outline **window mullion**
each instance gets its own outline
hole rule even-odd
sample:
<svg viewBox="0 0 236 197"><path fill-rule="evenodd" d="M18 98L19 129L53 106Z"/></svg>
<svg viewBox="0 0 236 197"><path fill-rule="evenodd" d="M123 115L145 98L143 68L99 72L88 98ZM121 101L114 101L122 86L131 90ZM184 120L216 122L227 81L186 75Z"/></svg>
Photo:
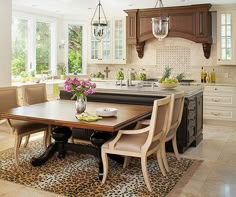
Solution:
<svg viewBox="0 0 236 197"><path fill-rule="evenodd" d="M35 40L36 34L36 28L35 21L31 19L31 20L28 21L28 28L29 32L28 37L28 44L29 42L28 47L28 71L32 71L35 70L36 72L36 44Z"/></svg>

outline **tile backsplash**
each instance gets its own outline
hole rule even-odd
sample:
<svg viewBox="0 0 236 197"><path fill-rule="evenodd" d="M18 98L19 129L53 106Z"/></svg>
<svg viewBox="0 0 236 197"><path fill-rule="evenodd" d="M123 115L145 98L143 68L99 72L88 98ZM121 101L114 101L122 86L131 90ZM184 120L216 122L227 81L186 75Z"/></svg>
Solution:
<svg viewBox="0 0 236 197"><path fill-rule="evenodd" d="M212 71L212 69L215 69L216 75L216 83L236 83L236 66L220 66L216 65L217 56L216 45L214 42L212 45L210 58L208 59L205 58L203 53L202 44L196 43L185 39L179 38L167 38L162 41L158 41L157 39L153 39L146 42L144 52L144 57L140 59L137 54L135 45L128 46L127 53L127 61L126 65L108 65L110 64L102 65L92 64L88 65L88 74L100 72L104 73L104 71L108 66L110 71L109 74L108 79L116 79L116 72L121 68L123 68L126 74L129 68L134 68L138 72L142 68L146 69L147 78L160 78L162 74L163 70L165 66L170 66L173 70L173 76L177 73L184 72L186 76L185 79L193 79L200 82L200 78L201 66L208 71Z"/></svg>

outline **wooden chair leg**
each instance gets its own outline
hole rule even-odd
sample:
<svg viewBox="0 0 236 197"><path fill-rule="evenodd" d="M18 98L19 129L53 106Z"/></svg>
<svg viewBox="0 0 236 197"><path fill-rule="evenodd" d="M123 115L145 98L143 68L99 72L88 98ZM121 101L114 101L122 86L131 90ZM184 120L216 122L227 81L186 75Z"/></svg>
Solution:
<svg viewBox="0 0 236 197"><path fill-rule="evenodd" d="M166 155L165 147L165 143L164 142L161 148L161 155L166 171L169 172L169 170L170 172L169 167Z"/></svg>
<svg viewBox="0 0 236 197"><path fill-rule="evenodd" d="M149 175L147 169L147 157L145 156L146 157L142 157L141 159L142 173L143 171L144 180L149 191L151 192L152 190L151 184L149 179Z"/></svg>
<svg viewBox="0 0 236 197"><path fill-rule="evenodd" d="M134 126L134 130L137 129L143 128L142 127L141 121L138 121L135 127Z"/></svg>
<svg viewBox="0 0 236 197"><path fill-rule="evenodd" d="M161 172L163 176L166 176L166 174L165 170L161 156L161 152L159 149L157 152L157 158L158 164L160 168Z"/></svg>
<svg viewBox="0 0 236 197"><path fill-rule="evenodd" d="M102 184L104 184L107 178L109 165L108 163L108 159L107 154L103 149L101 153L103 165L103 175Z"/></svg>
<svg viewBox="0 0 236 197"><path fill-rule="evenodd" d="M47 145L48 147L51 143L51 135L52 129L52 125L48 125L48 129L47 138Z"/></svg>
<svg viewBox="0 0 236 197"><path fill-rule="evenodd" d="M30 135L26 135L28 136L25 136L25 141L23 146L26 147L28 145L29 141Z"/></svg>
<svg viewBox="0 0 236 197"><path fill-rule="evenodd" d="M48 129L44 131L43 142L43 143L45 150L47 149L48 141L48 137L49 133L48 135Z"/></svg>
<svg viewBox="0 0 236 197"><path fill-rule="evenodd" d="M22 140L22 137L21 136L17 136L16 135L15 140L14 152L16 165L19 166L19 157L18 159L19 155L19 151Z"/></svg>
<svg viewBox="0 0 236 197"><path fill-rule="evenodd" d="M176 135L172 138L172 144L176 158L178 159L176 160L180 160L180 158L177 146Z"/></svg>
<svg viewBox="0 0 236 197"><path fill-rule="evenodd" d="M124 159L123 168L126 168L128 165L130 161L130 157L129 156L125 156Z"/></svg>

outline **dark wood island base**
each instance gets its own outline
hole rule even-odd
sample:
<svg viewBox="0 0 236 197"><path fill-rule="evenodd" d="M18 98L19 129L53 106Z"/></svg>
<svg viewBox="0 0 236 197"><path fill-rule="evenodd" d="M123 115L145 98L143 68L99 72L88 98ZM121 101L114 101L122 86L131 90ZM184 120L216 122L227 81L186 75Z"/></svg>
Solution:
<svg viewBox="0 0 236 197"><path fill-rule="evenodd" d="M183 115L181 123L177 131L177 144L179 153L183 153L191 146L195 147L202 141L203 137L203 132L202 134L203 126L203 90L201 89L193 94L186 96L185 99ZM106 92L99 92L99 90L94 94L89 96L87 101L97 102L120 103L126 104L147 105L152 106L155 99L159 99L165 97L162 95L151 95L149 91L149 95L145 95L145 92L142 92L142 94L131 94L127 92L123 92L115 93L110 93L108 89ZM64 90L60 90L60 99L71 99L72 95ZM85 135L81 132L73 132L73 135L78 138L81 138L81 135ZM171 143L167 143L166 146L167 151L173 151ZM87 138L91 137L88 134Z"/></svg>

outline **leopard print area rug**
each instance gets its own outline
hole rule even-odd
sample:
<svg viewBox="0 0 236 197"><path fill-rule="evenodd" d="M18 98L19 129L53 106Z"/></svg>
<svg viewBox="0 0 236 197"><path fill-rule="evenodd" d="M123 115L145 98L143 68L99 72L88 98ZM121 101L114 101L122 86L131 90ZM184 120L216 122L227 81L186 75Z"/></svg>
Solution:
<svg viewBox="0 0 236 197"><path fill-rule="evenodd" d="M169 192L177 194L173 190L173 189L179 181L180 183L183 176L190 177L188 172L195 165L200 163L200 161L189 159L182 159L178 162L173 155L168 154L168 162L170 167L170 171L167 175L167 177L163 177L158 166L156 159L153 157L148 158L148 169L153 191L150 193L147 189L143 177L141 169L141 161L137 158L132 158L128 167L123 170L122 165L112 160L109 160L109 172L107 180L105 184L101 186L101 183L98 178L98 167L97 160L94 156L90 155L68 152L65 159L60 159L55 156L49 160L46 164L39 167L33 167L30 163L30 158L39 156L44 151L41 142L38 140L29 143L28 148L20 148L20 159L21 165L18 169L15 164L13 148L4 151L0 153L0 179L51 192L66 196L87 196L91 197L116 196L128 196L132 197L155 196L167 196Z"/></svg>

